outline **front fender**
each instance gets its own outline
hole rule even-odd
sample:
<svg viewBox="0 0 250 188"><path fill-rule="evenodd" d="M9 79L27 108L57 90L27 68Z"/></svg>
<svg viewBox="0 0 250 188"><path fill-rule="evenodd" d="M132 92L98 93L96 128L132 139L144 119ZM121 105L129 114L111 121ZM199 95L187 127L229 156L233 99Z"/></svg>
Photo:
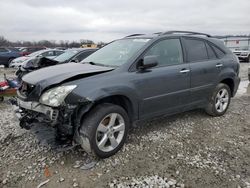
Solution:
<svg viewBox="0 0 250 188"><path fill-rule="evenodd" d="M135 119L139 118L138 117L138 110L139 102L138 104L139 99L138 95L133 88L131 88L127 86L114 86L110 87L100 88L95 88L87 87L90 89L86 90L81 87L76 88L67 98L67 101L69 101L69 98L76 99L77 97L79 102L80 101L86 100L91 102L94 103L97 101L98 101L107 97L114 96L123 96L125 97L131 102L132 106L132 111L133 109Z"/></svg>

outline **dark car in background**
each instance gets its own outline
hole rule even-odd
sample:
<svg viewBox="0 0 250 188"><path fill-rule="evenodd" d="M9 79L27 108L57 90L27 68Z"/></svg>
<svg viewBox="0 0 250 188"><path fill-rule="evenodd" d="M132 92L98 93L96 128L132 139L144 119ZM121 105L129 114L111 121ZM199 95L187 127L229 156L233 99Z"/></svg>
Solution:
<svg viewBox="0 0 250 188"><path fill-rule="evenodd" d="M98 49L96 48L73 48L75 49L69 49L64 51L66 52L62 54L53 59L53 60L58 62L60 64L64 63L75 62L77 63L81 61L91 54L95 52Z"/></svg>
<svg viewBox="0 0 250 188"><path fill-rule="evenodd" d="M3 65L4 67L8 67L11 61L16 58L21 56L21 54L19 50L15 48L11 47L0 47L0 65Z"/></svg>
<svg viewBox="0 0 250 188"><path fill-rule="evenodd" d="M23 56L28 55L32 53L37 51L46 49L46 47L42 47L36 46L34 47L24 47L19 49L21 55Z"/></svg>
<svg viewBox="0 0 250 188"><path fill-rule="evenodd" d="M220 41L206 34L183 31L169 31L150 35L136 34L114 41L95 52L79 63L71 63L44 68L25 75L22 80L22 84L18 91L18 102L20 109L20 127L30 128L34 123L54 127L57 132L57 138L67 138L82 146L85 151L93 153L99 157L104 158L113 155L123 146L132 123L142 120L151 119L158 116L174 114L198 108L203 109L211 116L222 116L228 109L231 98L236 94L240 80L239 75L239 69L240 65L237 57Z"/></svg>
<svg viewBox="0 0 250 188"><path fill-rule="evenodd" d="M19 67L18 72L17 70L16 75L20 80L26 74L38 69L42 68L59 64L68 63L77 63L81 61L87 57L91 54L95 52L97 49L82 48L78 48L76 49L72 49L64 51L59 51L64 53L52 59L48 57L42 57L44 56L29 59L24 61L21 67ZM60 50L58 50L53 49L49 51L58 51Z"/></svg>

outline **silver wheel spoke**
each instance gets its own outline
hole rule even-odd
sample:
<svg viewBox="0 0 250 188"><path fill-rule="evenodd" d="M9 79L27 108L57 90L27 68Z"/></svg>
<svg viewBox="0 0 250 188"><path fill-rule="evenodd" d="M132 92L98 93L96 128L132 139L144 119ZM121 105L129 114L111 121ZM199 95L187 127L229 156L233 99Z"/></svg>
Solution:
<svg viewBox="0 0 250 188"><path fill-rule="evenodd" d="M220 95L222 99L226 94L226 90L224 89L223 89L221 95Z"/></svg>
<svg viewBox="0 0 250 188"><path fill-rule="evenodd" d="M97 131L104 133L108 131L106 130L108 130L106 126L102 124L101 123L98 127Z"/></svg>
<svg viewBox="0 0 250 188"><path fill-rule="evenodd" d="M219 108L220 112L224 111L223 110L223 105L224 104L220 103Z"/></svg>
<svg viewBox="0 0 250 188"><path fill-rule="evenodd" d="M113 126L115 123L116 117L117 119L117 114L116 113L112 113L110 119L108 126Z"/></svg>
<svg viewBox="0 0 250 188"><path fill-rule="evenodd" d="M98 144L99 149L100 148L104 148L105 145L108 139L107 134L104 134L104 135Z"/></svg>
<svg viewBox="0 0 250 188"><path fill-rule="evenodd" d="M125 127L125 125L126 124L122 123L118 125L113 127L114 131L115 132L124 131Z"/></svg>
<svg viewBox="0 0 250 188"><path fill-rule="evenodd" d="M217 110L220 104L220 102L219 99L215 105L215 106Z"/></svg>
<svg viewBox="0 0 250 188"><path fill-rule="evenodd" d="M111 141L111 146L113 149L117 147L118 143L114 136L110 136L112 137L109 137L110 143Z"/></svg>
<svg viewBox="0 0 250 188"><path fill-rule="evenodd" d="M220 92L219 92L216 97L218 99L222 98L221 97Z"/></svg>
<svg viewBox="0 0 250 188"><path fill-rule="evenodd" d="M230 98L226 97L222 99L223 101L223 102L227 103L229 99Z"/></svg>

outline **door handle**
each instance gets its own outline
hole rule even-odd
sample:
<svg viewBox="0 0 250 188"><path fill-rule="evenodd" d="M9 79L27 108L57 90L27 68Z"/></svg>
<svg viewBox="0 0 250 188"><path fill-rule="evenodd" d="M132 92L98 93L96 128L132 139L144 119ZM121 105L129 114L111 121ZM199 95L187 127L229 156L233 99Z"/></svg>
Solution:
<svg viewBox="0 0 250 188"><path fill-rule="evenodd" d="M216 64L217 69L218 68L223 66L223 64L221 63L217 63L219 64Z"/></svg>
<svg viewBox="0 0 250 188"><path fill-rule="evenodd" d="M182 73L187 73L191 71L188 69L183 69L179 72Z"/></svg>

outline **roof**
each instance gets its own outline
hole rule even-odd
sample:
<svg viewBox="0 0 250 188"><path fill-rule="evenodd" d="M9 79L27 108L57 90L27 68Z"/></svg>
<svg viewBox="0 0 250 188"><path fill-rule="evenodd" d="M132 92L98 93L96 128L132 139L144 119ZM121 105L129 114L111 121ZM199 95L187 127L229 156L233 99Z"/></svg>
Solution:
<svg viewBox="0 0 250 188"><path fill-rule="evenodd" d="M164 32L158 32L151 34L132 34L125 37L126 38L152 38L164 36L177 36L175 35L182 36L195 36L200 37L198 36L203 36L202 38L206 37L208 38L212 37L211 35L204 33L188 31L168 31Z"/></svg>

